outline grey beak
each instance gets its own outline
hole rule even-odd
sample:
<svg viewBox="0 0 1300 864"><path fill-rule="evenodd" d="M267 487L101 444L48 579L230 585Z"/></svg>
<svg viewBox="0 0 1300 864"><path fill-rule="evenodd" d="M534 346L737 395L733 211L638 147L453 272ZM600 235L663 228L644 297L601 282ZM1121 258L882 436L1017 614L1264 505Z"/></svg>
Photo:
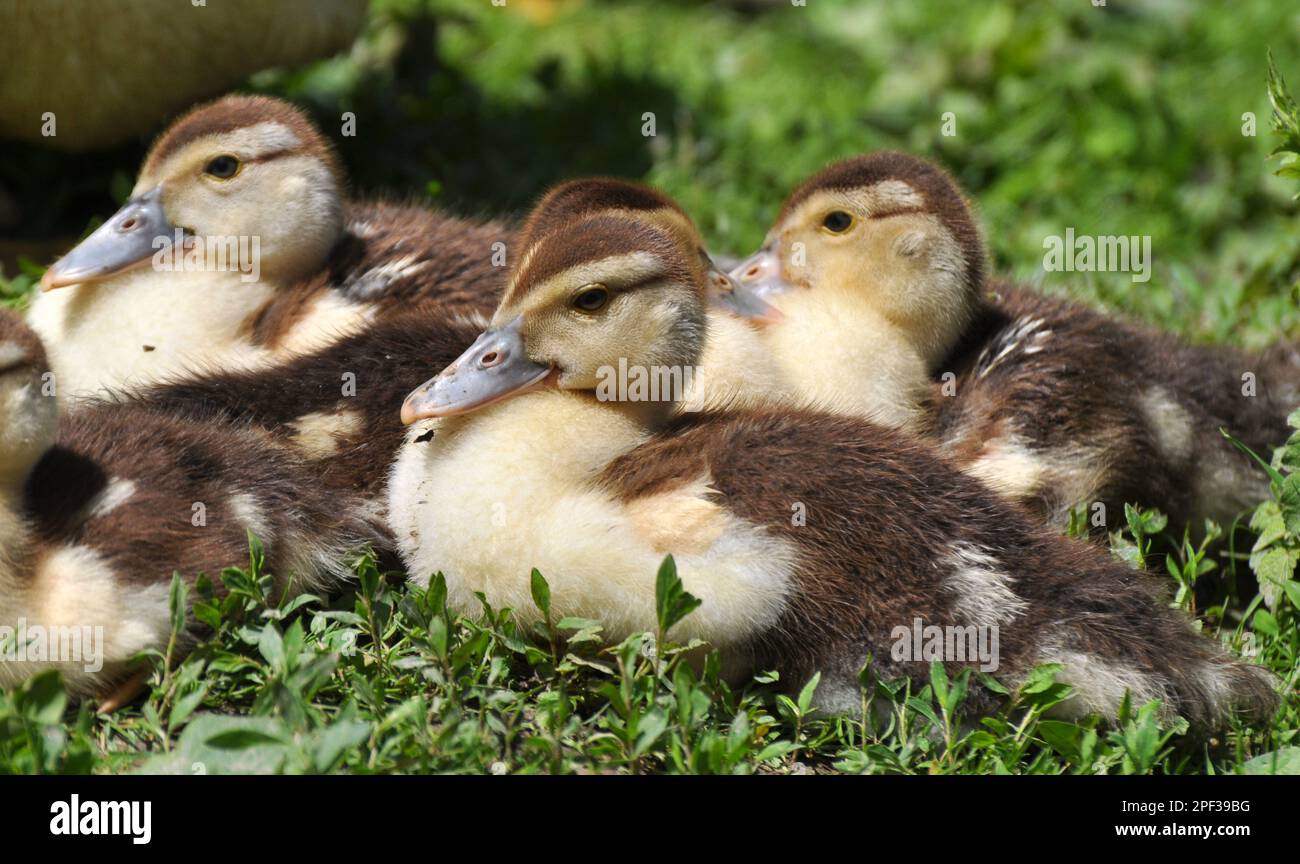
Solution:
<svg viewBox="0 0 1300 864"><path fill-rule="evenodd" d="M167 220L162 207L162 184L126 203L108 220L47 270L41 281L41 289L47 291L70 285L103 279L148 261L156 251L174 243L177 229Z"/></svg>
<svg viewBox="0 0 1300 864"><path fill-rule="evenodd" d="M756 293L719 269L713 268L706 274L709 281L709 298L714 305L742 318L764 323L775 323L784 319L783 314Z"/></svg>
<svg viewBox="0 0 1300 864"><path fill-rule="evenodd" d="M780 256L770 249L765 248L739 263L728 274L740 286L761 297L793 290L794 286L783 277Z"/></svg>
<svg viewBox="0 0 1300 864"><path fill-rule="evenodd" d="M402 405L401 420L406 425L428 418L450 416L469 412L507 398L543 386L553 370L552 366L539 364L528 358L520 330L522 319L516 319L507 326L482 333L463 354L443 371L411 393Z"/></svg>

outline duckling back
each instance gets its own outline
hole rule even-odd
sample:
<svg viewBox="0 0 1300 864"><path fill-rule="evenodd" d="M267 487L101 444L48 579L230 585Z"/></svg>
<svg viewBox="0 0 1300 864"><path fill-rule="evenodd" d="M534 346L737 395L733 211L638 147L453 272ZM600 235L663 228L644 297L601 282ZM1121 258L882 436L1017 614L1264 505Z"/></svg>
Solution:
<svg viewBox="0 0 1300 864"><path fill-rule="evenodd" d="M6 548L4 558L18 566L3 575L0 622L14 627L89 628L103 635L98 668L78 662L0 664L0 683L9 685L50 665L61 669L71 691L100 694L128 673L128 661L141 650L165 650L171 633L168 597L173 572L191 582L200 574L208 575L220 595L223 569L248 563L250 534L265 545L265 572L273 574L277 590L321 590L346 579L348 554L379 537L356 500L323 490L304 462L260 433L236 424L191 421L142 407L101 405L81 409L64 418L57 442L36 465L26 483L21 517L27 528L27 548ZM184 651L202 637L202 628L189 618L179 644Z"/></svg>
<svg viewBox="0 0 1300 864"><path fill-rule="evenodd" d="M740 681L756 670L774 669L794 688L821 671L820 705L831 712L855 711L862 705L857 673L871 656L873 675L927 681L930 656L899 655L899 633L934 628L991 641L993 655L937 655L953 669L976 666L1015 686L1039 663L1060 663L1076 695L1060 709L1066 716L1115 715L1127 690L1141 703L1154 698L1206 729L1238 711L1265 714L1275 702L1268 673L1234 660L1168 605L1154 577L1128 569L1100 550L1048 532L912 439L851 418L786 409L683 414L649 436L627 417L585 396L545 392L520 396L476 413L472 421L450 418L413 429L396 463L389 493L393 531L413 579L444 573L452 607L472 614L480 592L496 608L510 607L525 624L535 619L528 574L536 566L550 583L553 614L595 618L611 641L655 628L654 577L659 560L672 553L685 588L704 603L673 632L674 640L702 639L722 652L726 672ZM972 697L974 710L996 710L998 696L984 690Z"/></svg>
<svg viewBox="0 0 1300 864"><path fill-rule="evenodd" d="M1262 367L1259 359L1229 348L1188 347L1165 335L1145 331L1065 300L1044 297L1001 283L977 326L941 370L952 378L933 389L934 434L943 450L977 478L1054 523L1064 524L1072 507L1086 505L1091 513L1104 514L1109 529L1122 525L1124 503L1162 509L1177 523L1200 522L1204 517L1226 522L1267 495L1267 477L1220 435L1222 427L1262 454L1286 439L1286 413L1267 394L1245 395L1242 375ZM1264 371L1261 389L1273 386L1273 376Z"/></svg>
<svg viewBox="0 0 1300 864"><path fill-rule="evenodd" d="M793 687L822 670L824 706L831 710L856 710L860 703L857 674L870 655L874 675L926 680L928 660L898 652L897 632L929 627L996 633L996 678L1016 683L1039 663L1061 663L1075 695L1060 711L1074 717L1094 712L1113 717L1127 689L1138 703L1161 698L1166 712L1182 714L1203 729L1215 726L1237 711L1263 717L1275 706L1274 683L1267 671L1232 659L1218 644L1196 633L1182 614L1170 608L1157 578L1128 568L1098 548L1054 536L907 437L845 417L770 411L688 416L610 465L601 480L625 504L687 488L705 476L699 495L751 527L771 545L790 552L788 578L776 618L763 625L757 619L741 644L728 644L730 655L747 657L742 668L777 669ZM707 589L714 575L678 566L688 590ZM986 692L975 700L978 710L996 709L996 697ZM956 665L980 666L983 660L968 656Z"/></svg>
<svg viewBox="0 0 1300 864"><path fill-rule="evenodd" d="M336 494L360 496L373 516L382 522L383 487L405 431L400 421L400 408L406 394L425 379L430 365L451 363L474 339L484 322L474 317L443 316L436 310L418 307L318 351L290 360L275 370L177 374L171 383L118 394L119 399L201 422L236 423L258 429L308 463L318 485Z"/></svg>

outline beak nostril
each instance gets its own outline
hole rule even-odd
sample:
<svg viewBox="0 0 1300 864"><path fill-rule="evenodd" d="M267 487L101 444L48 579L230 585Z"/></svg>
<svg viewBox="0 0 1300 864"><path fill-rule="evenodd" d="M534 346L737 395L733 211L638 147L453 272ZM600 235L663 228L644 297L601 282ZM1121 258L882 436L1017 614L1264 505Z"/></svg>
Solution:
<svg viewBox="0 0 1300 864"><path fill-rule="evenodd" d="M128 231L132 230L137 226L138 222L137 218L133 216L124 221L118 228L123 231Z"/></svg>
<svg viewBox="0 0 1300 864"><path fill-rule="evenodd" d="M481 357L480 362L481 367L486 368L497 365L500 361L501 357L499 351L491 351Z"/></svg>
<svg viewBox="0 0 1300 864"><path fill-rule="evenodd" d="M753 265L744 273L745 277L751 279L756 278L760 275L761 269L758 265Z"/></svg>

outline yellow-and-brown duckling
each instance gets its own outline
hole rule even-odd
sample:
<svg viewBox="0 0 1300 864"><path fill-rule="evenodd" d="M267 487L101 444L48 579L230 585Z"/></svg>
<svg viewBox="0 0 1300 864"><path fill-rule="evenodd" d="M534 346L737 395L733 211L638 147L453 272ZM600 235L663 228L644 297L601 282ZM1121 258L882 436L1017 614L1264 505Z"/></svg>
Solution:
<svg viewBox="0 0 1300 864"><path fill-rule="evenodd" d="M285 360L273 370L238 370L197 375L121 395L124 404L138 404L196 421L246 424L262 430L307 460L322 487L362 496L378 519L387 475L404 435L399 413L406 395L428 377L429 366L449 364L465 350L486 324L486 318L432 315L420 309L388 317L363 331L314 352Z"/></svg>
<svg viewBox="0 0 1300 864"><path fill-rule="evenodd" d="M709 255L703 238L690 216L668 195L643 183L613 177L590 177L567 181L554 186L539 198L518 234L517 244L520 249L530 249L534 235L543 227L579 217L610 216L629 216L653 223L685 245L696 250L704 267L710 302L708 310L710 337L705 347L705 354L693 371L690 391L676 409L685 413L711 406L774 403L794 399L794 392L770 352L754 336L754 326L779 318L780 312L717 268Z"/></svg>
<svg viewBox="0 0 1300 864"><path fill-rule="evenodd" d="M487 324L486 316L476 321L464 316L431 315L418 310L393 316L321 350L285 361L273 370L240 370L193 376L125 395L131 400L195 419L250 423L264 429L312 462L323 486L364 497L377 517L382 515L384 482L405 433L398 416L405 396L428 377L428 370L448 365L468 347ZM651 221L698 251L708 273L714 298L727 291L727 302L751 316L763 317L763 303L748 303L744 289L733 292L730 280L711 266L693 223L672 199L643 184L602 177L565 182L551 189L543 197L520 234L526 238L538 222L601 214L633 214ZM690 395L682 402L683 410L699 410L709 401L728 404L767 400L784 391L773 361L754 334L752 324L726 312L710 309L710 351L690 381Z"/></svg>
<svg viewBox="0 0 1300 864"><path fill-rule="evenodd" d="M165 650L170 639L169 588L175 571L188 580L206 573L221 592L221 570L248 561L250 532L264 543L266 572L274 574L278 588L322 589L347 577L346 554L380 536L354 500L322 489L306 465L261 433L233 424L195 422L142 406L95 403L62 413L41 341L15 314L0 310L0 624L14 640L35 632L88 634L81 648L96 655L77 658L37 656L18 643L0 647L0 686L10 686L46 668L60 668L70 692L103 697L132 676L129 660L144 649ZM192 618L179 639L183 651L203 634Z"/></svg>
<svg viewBox="0 0 1300 864"><path fill-rule="evenodd" d="M971 210L952 178L925 159L882 151L834 164L802 184L786 201L760 252L738 265L731 275L785 313L783 319L764 328L768 342L803 393L835 408L929 435L968 472L1041 515L1062 525L1075 505L1090 504L1089 517L1101 513L1112 530L1122 524L1124 502L1162 509L1179 523L1210 517L1224 523L1267 494L1267 478L1219 433L1223 427L1261 454L1286 439L1287 393L1295 391L1283 365L1225 347L1194 347L1064 299L1040 296L1002 281L985 281L984 249ZM1257 392L1244 396L1243 374L1258 375Z"/></svg>
<svg viewBox="0 0 1300 864"><path fill-rule="evenodd" d="M345 195L345 177L330 143L300 110L284 101L258 96L230 96L191 111L172 124L152 146L127 204L46 272L28 319L45 341L65 396L97 394L106 389L141 386L197 369L257 368L323 347L417 304L435 304L439 315L491 312L505 271L493 261L511 235L501 224L474 222L409 206L350 200Z"/></svg>
<svg viewBox="0 0 1300 864"><path fill-rule="evenodd" d="M775 668L792 687L821 670L820 706L850 712L861 706L857 675L869 655L877 676L927 678L929 665L898 659L890 639L913 625L998 628L1000 679L1015 684L1037 663L1060 662L1075 693L1062 712L1115 714L1128 690L1138 702L1154 698L1206 728L1238 710L1266 715L1276 703L1267 672L1232 659L1160 598L1160 583L1113 560L1102 550L1058 536L1039 526L911 437L852 417L783 407L677 413L672 392L644 402L600 391L610 368L683 370L700 362L710 337L706 269L693 245L644 215L626 211L536 225L489 327L463 355L407 398L402 418L414 426L392 472L388 513L409 573L420 582L441 571L453 609L476 612L480 591L495 608L512 608L525 623L538 615L530 598L529 574L535 566L549 579L554 613L596 619L610 640L656 628L654 573L664 555L673 554L686 589L704 601L672 634L680 641L702 638L721 650L728 675ZM981 710L994 708L996 697L981 691L973 703Z"/></svg>

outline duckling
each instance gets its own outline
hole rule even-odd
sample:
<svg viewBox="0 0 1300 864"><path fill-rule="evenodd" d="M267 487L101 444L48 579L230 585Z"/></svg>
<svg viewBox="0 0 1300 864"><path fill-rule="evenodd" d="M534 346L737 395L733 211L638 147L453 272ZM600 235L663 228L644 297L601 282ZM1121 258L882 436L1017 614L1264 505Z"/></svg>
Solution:
<svg viewBox="0 0 1300 864"><path fill-rule="evenodd" d="M324 487L362 496L375 519L382 519L386 476L404 436L398 417L405 396L427 378L428 368L450 365L487 325L487 317L433 316L416 310L381 322L320 351L290 359L271 373L241 370L195 376L120 394L121 398L198 419L219 418L226 422L248 422L264 429L309 460ZM651 221L697 250L708 271L709 289L715 304L761 320L770 308L738 289L709 262L694 224L673 199L643 184L609 178L591 178L565 182L546 192L520 233L526 239L540 221L568 219L580 215L634 213ZM719 309L710 311L710 338L704 358L692 377L680 410L702 410L705 405L771 401L789 392L749 322Z"/></svg>
<svg viewBox="0 0 1300 864"><path fill-rule="evenodd" d="M263 430L306 460L321 487L361 497L378 523L382 524L383 490L391 464L404 437L399 411L407 394L427 378L429 367L449 364L471 344L487 323L486 317L436 316L419 309L393 316L321 350L287 360L272 373L256 370L236 370L198 375L116 395L121 403L141 405L196 421L247 424Z"/></svg>
<svg viewBox="0 0 1300 864"><path fill-rule="evenodd" d="M28 319L47 344L64 397L74 397L163 380L194 368L237 369L264 368L288 357L316 350L415 304L435 303L444 315L492 310L505 271L492 260L510 234L496 223L478 223L398 205L345 200L343 172L330 144L300 109L274 98L232 95L196 109L174 122L151 147L127 205L46 271Z"/></svg>
<svg viewBox="0 0 1300 864"><path fill-rule="evenodd" d="M768 343L804 391L839 409L930 437L965 470L1042 517L1063 525L1076 505L1087 504L1092 527L1120 527L1125 502L1160 508L1177 522L1226 521L1267 495L1267 479L1219 433L1223 427L1261 453L1287 438L1284 367L1230 348L1193 347L1066 300L1039 296L1002 281L985 282L983 248L973 214L954 181L937 166L904 153L880 152L836 163L802 184L786 201L762 249L731 273L783 312L785 318L764 328ZM1244 397L1243 374L1258 375L1258 394Z"/></svg>
<svg viewBox="0 0 1300 864"><path fill-rule="evenodd" d="M413 426L392 471L387 511L409 573L418 583L444 573L451 608L476 612L479 592L496 608L512 608L526 625L539 617L528 592L534 566L549 580L553 613L597 619L611 641L656 628L654 571L672 553L685 588L704 603L673 630L675 640L704 639L721 651L726 673L738 679L757 669L773 669L797 688L816 669L824 675L816 696L822 709L837 712L861 707L857 674L870 655L873 675L926 679L929 662L910 663L890 640L914 625L999 628L998 677L1015 684L1037 663L1061 662L1075 695L1061 709L1071 717L1096 711L1114 716L1127 690L1139 701L1155 698L1206 728L1239 710L1262 716L1276 703L1266 672L1230 658L1164 602L1154 578L1113 561L1103 550L1050 534L908 436L856 418L781 407L674 412L674 392L647 399L602 397L598 384L609 367L684 369L699 362L710 339L706 271L695 247L642 213L588 215L535 227L489 327L463 355L406 399L401 418ZM994 694L981 691L975 698L981 711L995 706Z"/></svg>
<svg viewBox="0 0 1300 864"><path fill-rule="evenodd" d="M274 575L277 588L320 589L346 577L345 554L380 535L349 498L321 490L301 462L254 430L230 424L193 422L142 406L95 404L62 415L40 339L12 313L0 310L0 644L0 683L7 688L46 668L60 668L69 691L82 696L104 696L132 678L131 659L144 649L166 650L170 638L169 589L174 571L190 581L204 573L219 585L222 569L248 561L250 532L264 542L266 571ZM86 656L49 655L50 642L38 656L21 640L39 631L52 640L55 633L73 633ZM192 619L180 635L180 649L189 648L204 634Z"/></svg>
<svg viewBox="0 0 1300 864"><path fill-rule="evenodd" d="M612 177L588 177L558 183L541 196L519 232L518 247L527 250L540 227L582 216L609 215L629 215L651 222L696 251L705 269L710 301L708 312L710 335L704 355L693 371L689 394L677 406L678 411L693 412L712 406L785 402L794 398L794 390L761 342L753 337L754 327L779 318L780 313L756 294L739 285L715 265L694 222L675 200L666 194L643 183Z"/></svg>

